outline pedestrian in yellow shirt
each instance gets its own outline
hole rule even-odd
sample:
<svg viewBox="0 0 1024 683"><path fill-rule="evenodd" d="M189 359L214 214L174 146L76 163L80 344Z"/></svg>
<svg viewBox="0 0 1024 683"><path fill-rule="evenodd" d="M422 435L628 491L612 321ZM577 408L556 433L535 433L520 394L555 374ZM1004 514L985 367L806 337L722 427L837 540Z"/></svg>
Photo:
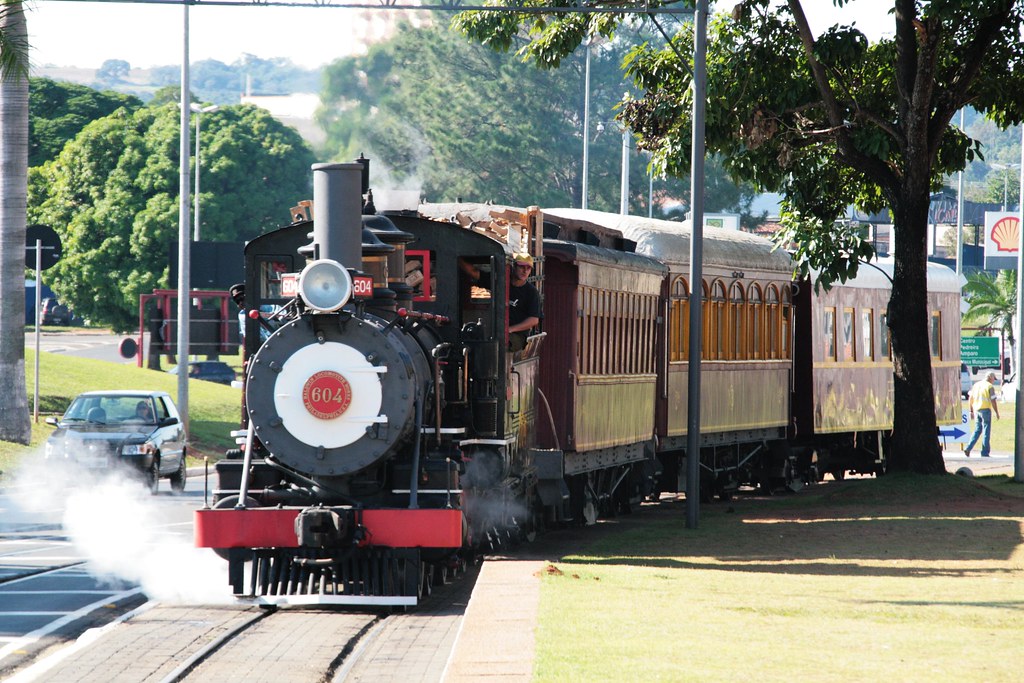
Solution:
<svg viewBox="0 0 1024 683"><path fill-rule="evenodd" d="M989 457L990 449L991 422L993 410L998 420L999 416L996 393L994 384L996 377L995 372L988 372L985 377L974 384L968 395L970 415L975 421L975 428L970 441L965 450L965 456L970 457L971 451L980 436L982 437L981 457Z"/></svg>

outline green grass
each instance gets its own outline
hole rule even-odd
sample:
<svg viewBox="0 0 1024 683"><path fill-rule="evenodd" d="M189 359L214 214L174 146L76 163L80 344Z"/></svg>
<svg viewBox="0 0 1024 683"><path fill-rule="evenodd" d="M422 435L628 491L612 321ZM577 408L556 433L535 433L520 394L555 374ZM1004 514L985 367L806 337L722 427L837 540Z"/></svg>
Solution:
<svg viewBox="0 0 1024 683"><path fill-rule="evenodd" d="M62 414L74 397L83 391L113 389L165 390L173 397L177 398L177 376L164 372L138 368L132 365L72 357L60 354L42 353L40 357L40 379L39 422L33 425L31 442L28 446L0 441L0 472L10 472L21 458L30 457L41 452L42 445L54 428L44 423L45 416ZM217 458L235 445L228 432L239 428L241 412L241 392L237 389L209 382L193 380L189 384L189 406L190 430L189 453L192 458ZM29 408L31 412L34 392L34 351L26 348L26 380ZM229 357L224 360L238 369L237 358Z"/></svg>
<svg viewBox="0 0 1024 683"><path fill-rule="evenodd" d="M881 478L828 483L776 500L743 499L703 506L697 530L685 529L685 502L672 501L611 522L580 550L549 564L542 580L534 681L796 681L1020 681L1019 653L1024 643L1024 487L1003 477L969 478L892 475Z"/></svg>

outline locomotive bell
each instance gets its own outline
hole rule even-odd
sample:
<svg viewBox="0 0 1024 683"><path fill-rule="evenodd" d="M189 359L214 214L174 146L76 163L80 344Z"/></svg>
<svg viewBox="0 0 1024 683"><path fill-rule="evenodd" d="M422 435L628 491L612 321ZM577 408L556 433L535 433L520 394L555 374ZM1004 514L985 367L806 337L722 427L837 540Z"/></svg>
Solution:
<svg viewBox="0 0 1024 683"><path fill-rule="evenodd" d="M387 287L395 292L397 306L411 308L413 288L405 282L405 258L406 244L416 239L413 234L398 229L390 219L383 215L364 215L362 218L364 230L370 229L383 244L394 245L394 251L387 256Z"/></svg>

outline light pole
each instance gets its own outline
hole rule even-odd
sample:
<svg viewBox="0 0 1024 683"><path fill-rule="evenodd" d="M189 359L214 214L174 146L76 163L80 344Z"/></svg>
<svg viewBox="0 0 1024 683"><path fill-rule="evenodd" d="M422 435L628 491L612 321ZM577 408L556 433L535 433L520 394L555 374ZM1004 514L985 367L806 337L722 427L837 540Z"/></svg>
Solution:
<svg viewBox="0 0 1024 683"><path fill-rule="evenodd" d="M620 215L629 215L628 201L629 187L629 153L630 149L628 128L622 125L622 150L621 173L620 198Z"/></svg>
<svg viewBox="0 0 1024 683"><path fill-rule="evenodd" d="M629 154L630 150L629 131L627 127L615 122L610 122L621 127L622 135L622 151L621 166L620 189L620 215L628 215L629 171ZM604 132L606 126L605 122L602 121L597 123L596 128L598 134Z"/></svg>
<svg viewBox="0 0 1024 683"><path fill-rule="evenodd" d="M590 109L590 70L592 38L588 37L586 44L585 55L585 92L584 107L583 140L582 181L582 192L581 209L588 209L588 183L589 149Z"/></svg>
<svg viewBox="0 0 1024 683"><path fill-rule="evenodd" d="M1005 212L1007 210L1008 198L1008 183L1009 171L1014 167L1010 164L990 163L992 168L1003 171L1004 179L1004 192L1001 210Z"/></svg>
<svg viewBox="0 0 1024 683"><path fill-rule="evenodd" d="M194 207L194 228L193 241L199 242L200 238L200 138L201 115L205 113L212 113L219 109L219 105L211 105L204 107L195 103L190 103L190 110L196 114L195 170Z"/></svg>

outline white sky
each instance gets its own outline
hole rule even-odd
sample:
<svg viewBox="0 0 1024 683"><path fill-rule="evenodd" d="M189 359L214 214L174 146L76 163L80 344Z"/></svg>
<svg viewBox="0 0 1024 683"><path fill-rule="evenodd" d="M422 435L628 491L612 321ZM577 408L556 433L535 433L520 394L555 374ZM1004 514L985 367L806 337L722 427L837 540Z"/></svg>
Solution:
<svg viewBox="0 0 1024 683"><path fill-rule="evenodd" d="M183 8L179 5L169 6L124 2L88 2L61 0L26 0L27 16L33 64L95 68L108 59L124 59L134 68L180 64L183 46ZM300 66L315 67L362 50L358 37L380 33L386 12L378 10L355 10L327 7L203 6L192 5L189 12L190 60L216 59L231 64L247 52L261 58L287 57ZM873 39L882 31L891 32L891 19L885 14L893 0L853 0L848 7L837 11L830 0L804 0L805 11L816 30L850 18ZM426 15L420 11L406 11L406 15L414 22Z"/></svg>

